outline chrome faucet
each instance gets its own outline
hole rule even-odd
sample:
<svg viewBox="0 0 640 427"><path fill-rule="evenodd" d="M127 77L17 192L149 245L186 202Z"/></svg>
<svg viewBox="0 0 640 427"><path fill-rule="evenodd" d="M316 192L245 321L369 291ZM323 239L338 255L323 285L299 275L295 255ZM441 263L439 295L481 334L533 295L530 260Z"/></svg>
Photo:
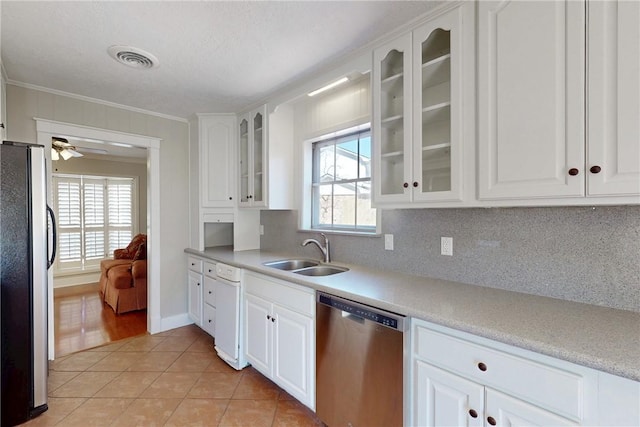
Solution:
<svg viewBox="0 0 640 427"><path fill-rule="evenodd" d="M324 257L324 263L330 263L330 250L329 241L327 237L324 233L320 233L324 241L324 245L319 242L318 240L314 239L307 239L303 241L301 245L304 246L308 245L309 243L313 243L318 246Z"/></svg>

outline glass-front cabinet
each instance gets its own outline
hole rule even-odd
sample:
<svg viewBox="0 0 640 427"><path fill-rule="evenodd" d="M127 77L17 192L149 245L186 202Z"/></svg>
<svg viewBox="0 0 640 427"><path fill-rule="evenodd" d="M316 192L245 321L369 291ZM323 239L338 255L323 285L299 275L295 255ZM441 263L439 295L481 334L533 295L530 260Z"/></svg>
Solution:
<svg viewBox="0 0 640 427"><path fill-rule="evenodd" d="M463 18L465 10L463 5L425 23L413 31L374 51L373 80L374 186L374 202L376 206L402 206L418 203L461 201L462 197L462 145L464 133L462 115L464 84L461 71L463 60ZM470 126L474 117L468 117ZM469 61L468 67L473 67L473 62Z"/></svg>
<svg viewBox="0 0 640 427"><path fill-rule="evenodd" d="M407 34L374 51L374 112L373 131L376 149L375 153L377 170L373 175L379 177L375 182L376 202L383 198L389 201L410 201L410 192L406 190L408 183L411 179L411 167L407 162L410 156L411 138L411 81L410 77L411 61L411 34Z"/></svg>
<svg viewBox="0 0 640 427"><path fill-rule="evenodd" d="M265 130L266 126L265 115L265 107L255 110L240 117L239 124L239 139L240 165L239 169L240 173L239 179L240 185L240 207L262 207L266 206L265 197L265 172L264 168L265 162L264 155L266 154L265 143Z"/></svg>

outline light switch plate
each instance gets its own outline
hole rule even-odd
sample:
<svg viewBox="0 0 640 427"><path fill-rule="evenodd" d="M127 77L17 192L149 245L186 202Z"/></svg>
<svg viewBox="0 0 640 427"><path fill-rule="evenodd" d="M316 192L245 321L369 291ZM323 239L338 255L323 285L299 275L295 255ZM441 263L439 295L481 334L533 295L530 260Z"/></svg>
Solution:
<svg viewBox="0 0 640 427"><path fill-rule="evenodd" d="M389 250L390 251L394 250L394 243L393 234L386 234L384 235L385 243L385 250Z"/></svg>

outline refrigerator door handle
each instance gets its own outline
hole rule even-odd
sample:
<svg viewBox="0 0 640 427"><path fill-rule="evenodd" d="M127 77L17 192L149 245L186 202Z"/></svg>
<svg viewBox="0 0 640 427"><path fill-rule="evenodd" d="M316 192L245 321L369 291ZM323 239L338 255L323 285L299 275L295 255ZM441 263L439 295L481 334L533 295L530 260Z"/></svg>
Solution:
<svg viewBox="0 0 640 427"><path fill-rule="evenodd" d="M51 219L52 227L52 238L53 242L52 246L51 257L47 262L47 270L53 265L55 258L57 250L57 230L55 214L51 207L47 206L46 205L47 211Z"/></svg>

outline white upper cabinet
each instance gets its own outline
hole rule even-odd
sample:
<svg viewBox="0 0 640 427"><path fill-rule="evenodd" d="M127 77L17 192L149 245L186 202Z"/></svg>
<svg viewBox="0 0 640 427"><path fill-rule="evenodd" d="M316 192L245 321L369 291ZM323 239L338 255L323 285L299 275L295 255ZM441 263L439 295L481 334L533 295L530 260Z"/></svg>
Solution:
<svg viewBox="0 0 640 427"><path fill-rule="evenodd" d="M588 177L587 186L587 194L592 196L607 195L640 195L640 1L589 1L588 6L588 23L589 21L587 70L588 80L588 104L587 159L585 173Z"/></svg>
<svg viewBox="0 0 640 427"><path fill-rule="evenodd" d="M199 141L199 166L200 188L200 201L201 207L206 208L231 207L235 206L235 190L234 147L236 139L235 134L236 120L234 115L207 115L198 115Z"/></svg>
<svg viewBox="0 0 640 427"><path fill-rule="evenodd" d="M373 123L375 168L374 177L374 203L379 206L404 204L461 201L463 194L463 144L469 129L473 130L473 22L473 4L467 4L435 17L413 31L375 50L373 68ZM464 119L465 104L471 107L469 118Z"/></svg>
<svg viewBox="0 0 640 427"><path fill-rule="evenodd" d="M640 169L639 46L640 6L634 2L606 2L556 1L550 2L478 2L478 148L479 152L478 169L479 199L493 205L579 204L590 203L640 203ZM587 198L583 196L608 196Z"/></svg>
<svg viewBox="0 0 640 427"><path fill-rule="evenodd" d="M504 1L500 2L482 2L478 3L479 23L478 73L479 89L479 195L481 199L526 198L558 196L578 196L584 193L584 179L569 175L570 168L584 164L584 64L585 57L584 30L585 11L583 3L571 1L531 2Z"/></svg>
<svg viewBox="0 0 640 427"><path fill-rule="evenodd" d="M266 175L265 167L267 163L266 159L267 129L266 108L262 106L259 110L255 110L240 117L239 122L239 147L240 151L239 176L240 190L239 207L266 207L265 191Z"/></svg>
<svg viewBox="0 0 640 427"><path fill-rule="evenodd" d="M373 117L374 157L375 171L373 175L374 185L374 204L410 201L412 193L408 183L412 181L411 160L411 117L412 94L411 87L411 34L407 34L375 50L373 56Z"/></svg>
<svg viewBox="0 0 640 427"><path fill-rule="evenodd" d="M7 125L6 114L6 84L3 76L0 70L0 141L5 140L6 138L6 129ZM1 67L1 61L0 64Z"/></svg>
<svg viewBox="0 0 640 427"><path fill-rule="evenodd" d="M239 183L239 208L290 209L295 208L293 198L293 127L293 108L288 105L280 105L271 112L266 105L252 111L241 115L238 119L239 141L239 167L238 171Z"/></svg>

